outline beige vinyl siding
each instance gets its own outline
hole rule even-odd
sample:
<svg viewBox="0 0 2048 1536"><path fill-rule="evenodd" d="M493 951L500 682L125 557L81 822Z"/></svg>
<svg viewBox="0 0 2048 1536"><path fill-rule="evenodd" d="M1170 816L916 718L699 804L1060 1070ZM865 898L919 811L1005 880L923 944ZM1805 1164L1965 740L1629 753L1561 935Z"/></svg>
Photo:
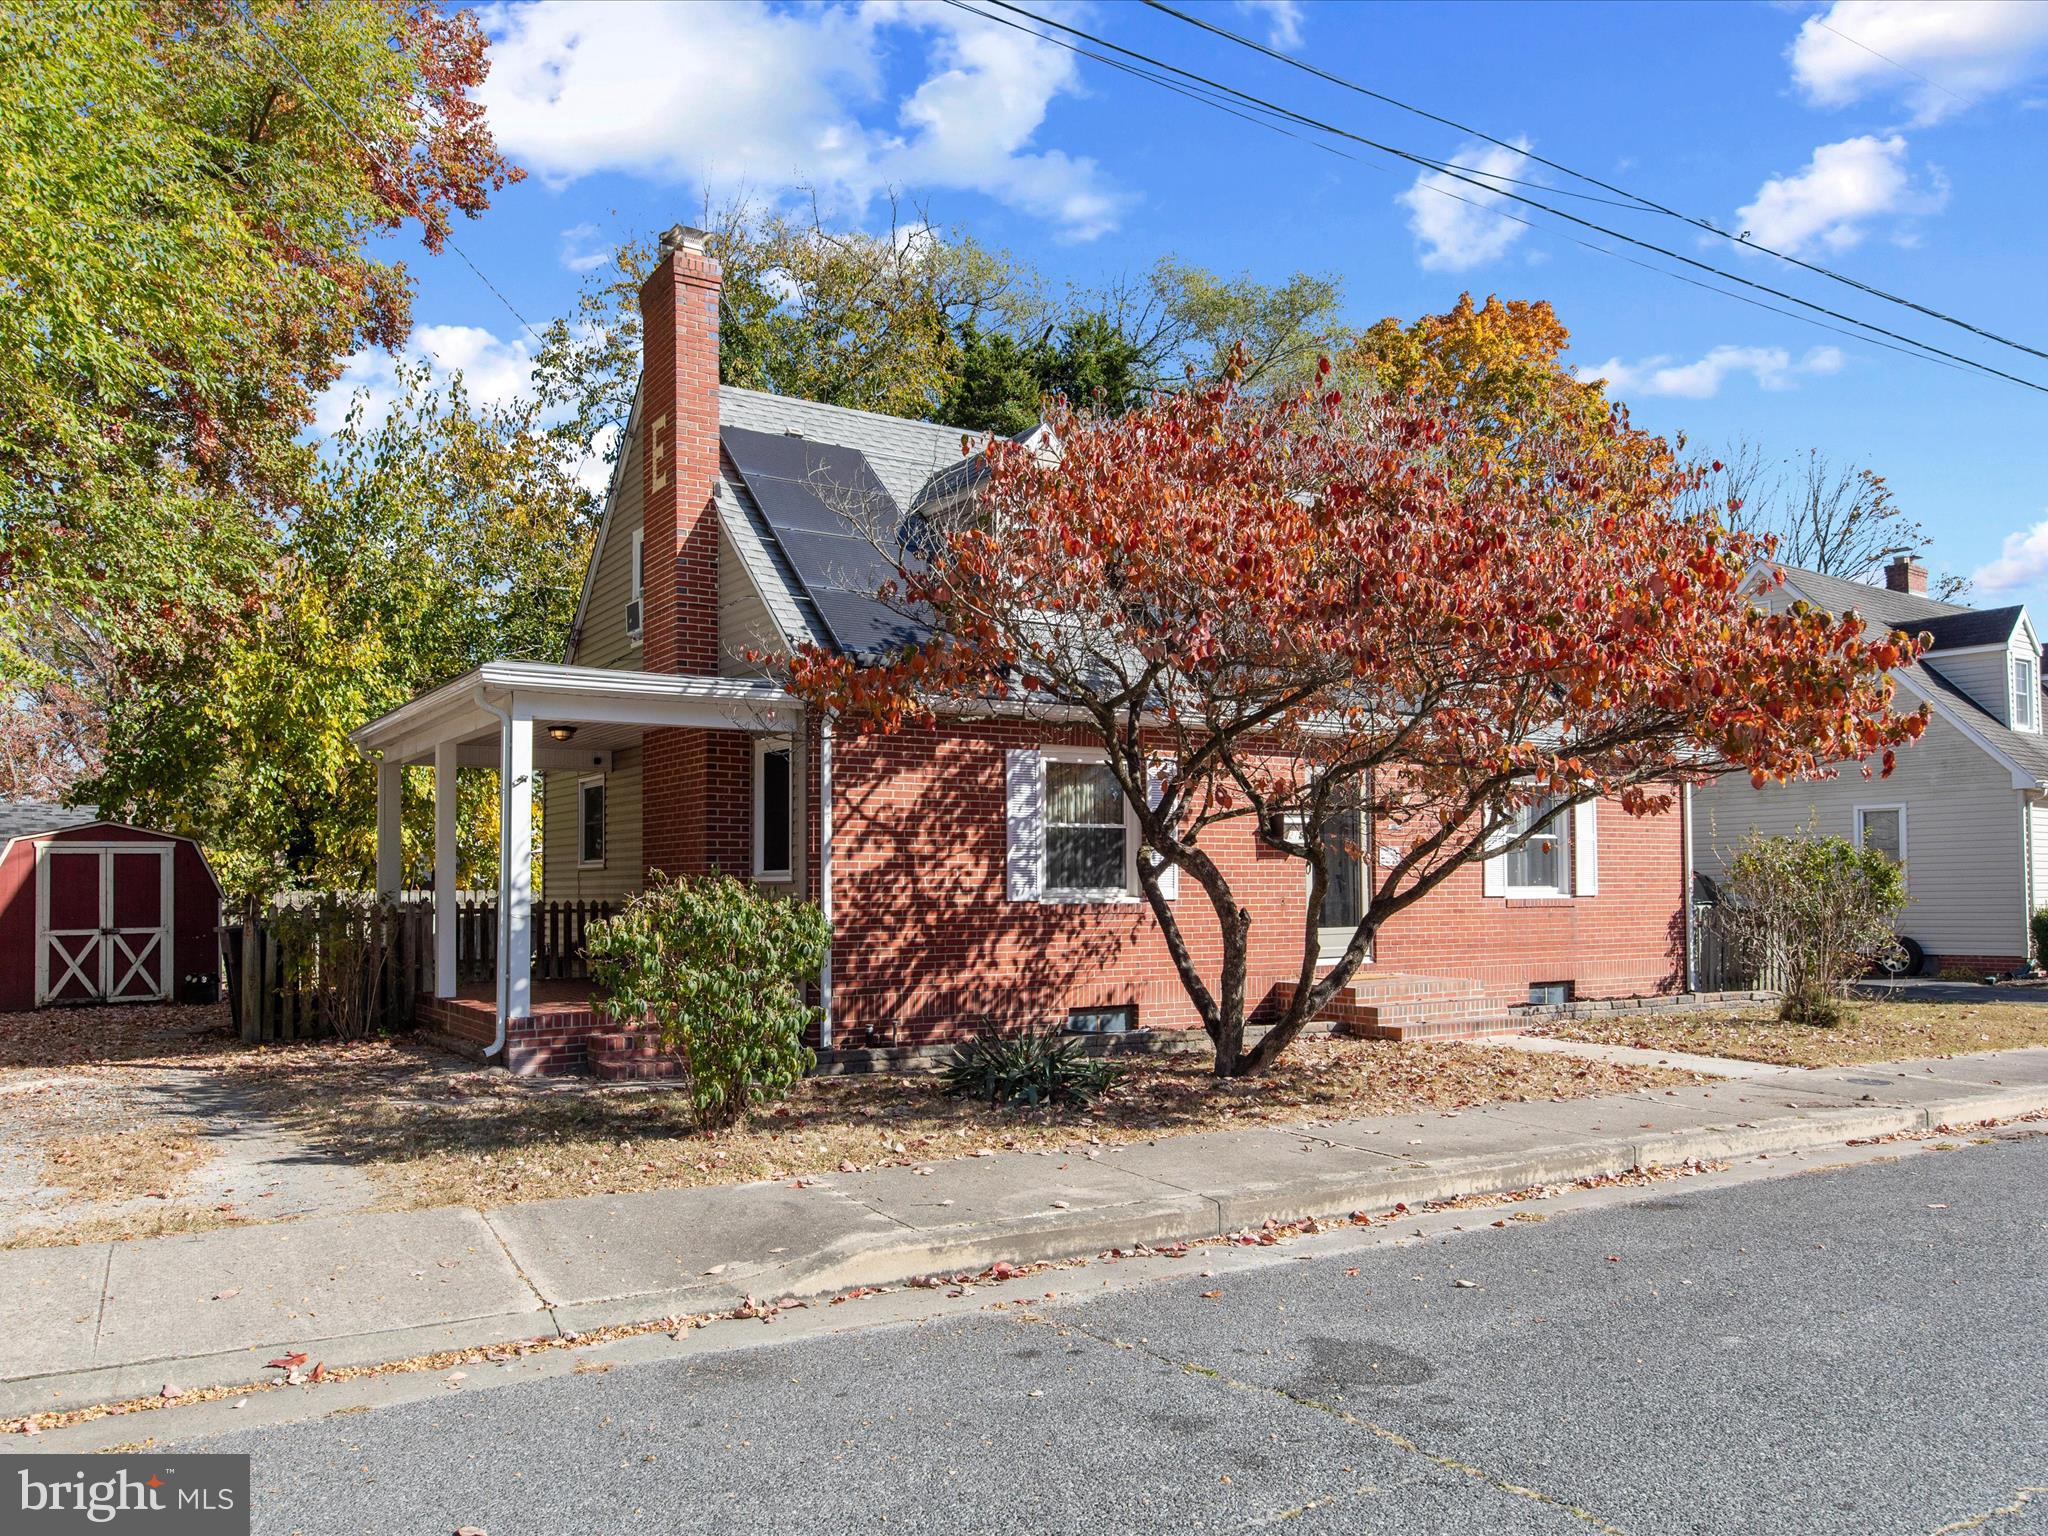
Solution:
<svg viewBox="0 0 2048 1536"><path fill-rule="evenodd" d="M1696 792L1694 832L1697 866L1712 877L1723 873L1727 858L1753 828L1770 835L1795 832L1812 821L1822 833L1854 838L1856 806L1905 805L1908 907L1897 926L1935 954L2017 955L2023 951L2025 854L2020 795L2012 786L2011 773L1938 715L1921 740L1898 751L1897 767L1889 779L1862 779L1860 764L1846 764L1834 780L1753 789L1742 777L1727 777Z"/></svg>
<svg viewBox="0 0 2048 1536"><path fill-rule="evenodd" d="M719 572L720 674L726 676L758 676L761 669L741 659L749 649L771 654L783 654L789 647L727 532L721 527L719 541Z"/></svg>
<svg viewBox="0 0 2048 1536"><path fill-rule="evenodd" d="M1930 652L1922 659L1964 692L2002 723L2010 725L2009 666L2011 650L2001 649L1962 654Z"/></svg>
<svg viewBox="0 0 2048 1536"><path fill-rule="evenodd" d="M573 662L580 665L629 670L640 670L642 647L627 636L624 613L630 595L633 534L641 528L642 492L639 453L640 434L630 435L617 480L617 497L608 511Z"/></svg>
<svg viewBox="0 0 2048 1536"><path fill-rule="evenodd" d="M580 781L589 775L575 770L555 770L544 774L544 799L542 897L551 901L604 900L614 901L641 888L641 750L632 746L615 751L606 781L606 851L602 867L580 867L578 797Z"/></svg>

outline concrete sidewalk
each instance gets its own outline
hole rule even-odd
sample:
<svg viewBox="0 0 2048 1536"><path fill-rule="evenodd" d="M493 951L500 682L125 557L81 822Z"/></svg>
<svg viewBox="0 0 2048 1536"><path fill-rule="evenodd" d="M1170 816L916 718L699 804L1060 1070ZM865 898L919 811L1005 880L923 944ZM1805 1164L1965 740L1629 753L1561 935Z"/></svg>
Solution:
<svg viewBox="0 0 2048 1536"><path fill-rule="evenodd" d="M1331 1216L1710 1158L1789 1152L1878 1135L2048 1111L2048 1049L1823 1070L1776 1070L1718 1084L1566 1102L1543 1101L1307 1126L1204 1133L1120 1147L975 1158L820 1179L545 1201L504 1207L337 1216L126 1243L0 1252L0 1417L270 1377L263 1362L293 1348L333 1367L733 1307L748 1297L812 1296L931 1274L1215 1236L1273 1220ZM1540 1041L1538 1049L1608 1050Z"/></svg>

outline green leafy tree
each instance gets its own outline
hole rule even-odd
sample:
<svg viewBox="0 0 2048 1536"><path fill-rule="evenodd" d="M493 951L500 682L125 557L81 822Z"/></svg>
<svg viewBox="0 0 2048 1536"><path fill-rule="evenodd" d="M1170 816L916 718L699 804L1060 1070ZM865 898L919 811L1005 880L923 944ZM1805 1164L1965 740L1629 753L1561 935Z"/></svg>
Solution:
<svg viewBox="0 0 2048 1536"><path fill-rule="evenodd" d="M202 837L232 886L253 889L320 883L362 886L374 862L374 775L347 738L350 730L426 688L493 657L557 658L571 622L598 510L595 495L577 478L578 458L543 424L535 401L479 408L457 380L437 386L423 370L405 371L405 394L380 421L367 420L359 407L331 443L248 611L219 641L115 704L106 769L90 792ZM461 775L460 864L464 883L489 883L496 875L496 775ZM408 783L404 819L406 877L418 881L431 866L431 787L424 772Z"/></svg>
<svg viewBox="0 0 2048 1536"><path fill-rule="evenodd" d="M147 687L240 622L311 464L300 430L348 356L368 346L396 347L409 329L410 282L401 263L373 254L372 239L415 220L430 251L440 249L454 213L475 215L516 172L498 154L473 93L485 74L484 33L472 14L411 0L250 0L50 0L0 9L0 50L9 86L0 96L0 481L0 688L30 697L70 688L104 710L108 691Z"/></svg>
<svg viewBox="0 0 2048 1536"><path fill-rule="evenodd" d="M730 1124L755 1105L784 1098L816 1061L801 1036L821 1015L804 997L804 984L817 979L830 946L830 928L816 904L761 891L746 880L720 874L661 881L629 899L618 916L591 925L585 940L593 974L608 995L611 1014L656 1031L664 1048L681 1056L698 1120L709 1128Z"/></svg>

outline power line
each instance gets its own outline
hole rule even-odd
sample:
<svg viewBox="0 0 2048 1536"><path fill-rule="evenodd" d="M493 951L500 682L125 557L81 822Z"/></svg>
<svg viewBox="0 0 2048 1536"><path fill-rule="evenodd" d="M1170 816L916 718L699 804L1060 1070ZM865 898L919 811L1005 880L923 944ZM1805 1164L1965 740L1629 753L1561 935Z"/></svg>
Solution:
<svg viewBox="0 0 2048 1536"><path fill-rule="evenodd" d="M1276 104L1216 80L1035 13L1005 0L988 0L1000 8L1215 90L1292 122L1360 144L1408 163L1422 166L1502 198L1510 199L1584 228L1858 328L2039 393L2048 394L2048 386L1851 315L1593 221L1519 193L1498 189L1456 164L1437 161ZM961 0L948 0L962 9L973 10Z"/></svg>
<svg viewBox="0 0 2048 1536"><path fill-rule="evenodd" d="M1819 16L1813 18L1816 25L1905 74L1939 90L1966 106L1976 105L1973 100L1953 90L1940 82L1909 67L1833 26Z"/></svg>
<svg viewBox="0 0 2048 1536"><path fill-rule="evenodd" d="M1183 11L1161 0L1144 0L1150 8L1332 84L1523 155L1541 165L1625 198L1633 205L1672 218L1720 238L2029 355L2048 360L2048 351L2026 344L1936 308L1721 228L1712 221L1688 214L1468 126L1283 53L1248 36ZM1821 21L1820 26L1885 62L1951 95L1956 93L1890 59Z"/></svg>
<svg viewBox="0 0 2048 1536"><path fill-rule="evenodd" d="M259 39L290 71L312 97L387 177L392 188L410 204L410 211L424 224L426 219L418 201L405 191L402 181L385 161L312 83L296 63L272 38L242 0L231 0L235 8ZM447 230L442 229L442 240L537 343L543 343L543 338Z"/></svg>
<svg viewBox="0 0 2048 1536"><path fill-rule="evenodd" d="M1235 117L1366 168L1387 173L1390 168L1215 100L1213 94L1191 90L1157 73L1034 30L1008 18L990 13L964 0L946 0L949 4L994 24L1001 25L1212 106ZM1894 352L1913 360L1957 371L1969 371L1960 364L1815 318L1620 252L1561 230L1562 237L1581 248L1844 338ZM1429 184L1430 191L1488 215L1531 229L1542 230L1547 227L1442 186Z"/></svg>

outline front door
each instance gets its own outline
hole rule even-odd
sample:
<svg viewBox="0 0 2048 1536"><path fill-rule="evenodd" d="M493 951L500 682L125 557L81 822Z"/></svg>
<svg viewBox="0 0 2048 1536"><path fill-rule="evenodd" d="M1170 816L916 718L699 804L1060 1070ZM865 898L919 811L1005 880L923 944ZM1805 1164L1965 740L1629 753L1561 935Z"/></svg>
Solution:
<svg viewBox="0 0 2048 1536"><path fill-rule="evenodd" d="M163 1000L171 991L171 849L167 847L46 843L37 847L37 1004Z"/></svg>
<svg viewBox="0 0 2048 1536"><path fill-rule="evenodd" d="M1369 894L1366 871L1367 837L1359 811L1354 807L1337 813L1325 826L1319 839L1325 886L1318 924L1321 960L1329 965L1340 958L1365 914Z"/></svg>

